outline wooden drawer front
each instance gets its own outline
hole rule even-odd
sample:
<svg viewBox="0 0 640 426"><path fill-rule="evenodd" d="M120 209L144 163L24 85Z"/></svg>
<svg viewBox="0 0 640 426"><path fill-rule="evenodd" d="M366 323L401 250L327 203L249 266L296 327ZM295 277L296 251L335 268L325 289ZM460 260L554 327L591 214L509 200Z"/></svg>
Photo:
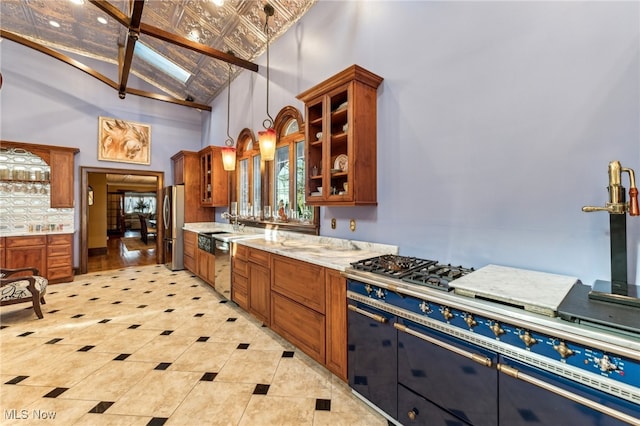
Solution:
<svg viewBox="0 0 640 426"><path fill-rule="evenodd" d="M57 267L48 269L48 279L51 284L55 281L59 282L70 281L73 279L73 272L71 266L64 267Z"/></svg>
<svg viewBox="0 0 640 426"><path fill-rule="evenodd" d="M72 243L72 235L70 234L55 234L51 235L47 235L47 244L50 245L65 245L70 247Z"/></svg>
<svg viewBox="0 0 640 426"><path fill-rule="evenodd" d="M232 300L245 310L248 310L248 296L247 292L248 280L247 278L233 273L232 282L232 287L231 292L232 296Z"/></svg>
<svg viewBox="0 0 640 426"><path fill-rule="evenodd" d="M70 268L72 263L70 254L59 256L48 256L47 261L48 270L51 271L51 268L60 267L68 267Z"/></svg>
<svg viewBox="0 0 640 426"><path fill-rule="evenodd" d="M42 246L46 245L46 236L41 236L16 237L7 237L6 242L6 247L9 248L23 247L36 246Z"/></svg>
<svg viewBox="0 0 640 426"><path fill-rule="evenodd" d="M4 248L5 246L5 237L0 237L0 248Z"/></svg>
<svg viewBox="0 0 640 426"><path fill-rule="evenodd" d="M271 296L271 328L285 338L298 347L318 362L324 364L325 360L325 317L322 315L272 291Z"/></svg>
<svg viewBox="0 0 640 426"><path fill-rule="evenodd" d="M70 256L71 254L71 247L67 245L48 245L47 248L47 252L48 256Z"/></svg>
<svg viewBox="0 0 640 426"><path fill-rule="evenodd" d="M243 276L248 277L248 262L234 257L232 261L233 269L232 267L233 273L239 274Z"/></svg>
<svg viewBox="0 0 640 426"><path fill-rule="evenodd" d="M249 250L247 246L244 246L236 243L232 243L232 255L234 259L247 260L248 260L248 252Z"/></svg>
<svg viewBox="0 0 640 426"><path fill-rule="evenodd" d="M263 266L269 268L269 253L265 251L251 248L249 248L248 253L248 260L252 262Z"/></svg>
<svg viewBox="0 0 640 426"><path fill-rule="evenodd" d="M313 309L322 314L325 314L325 287L324 268L320 266L280 256L274 256L272 270L273 277L272 290L276 291L304 305Z"/></svg>

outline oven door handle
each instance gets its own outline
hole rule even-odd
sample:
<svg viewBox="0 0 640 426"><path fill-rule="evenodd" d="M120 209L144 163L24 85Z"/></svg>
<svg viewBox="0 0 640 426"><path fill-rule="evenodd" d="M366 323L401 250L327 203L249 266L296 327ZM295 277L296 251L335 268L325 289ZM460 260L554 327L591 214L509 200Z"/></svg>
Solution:
<svg viewBox="0 0 640 426"><path fill-rule="evenodd" d="M359 308L354 305L349 304L348 309L355 312L365 316L376 321L377 322L384 324L388 322L388 319L382 315L374 314Z"/></svg>
<svg viewBox="0 0 640 426"><path fill-rule="evenodd" d="M404 332L411 335L445 349L472 360L487 367L491 367L492 363L491 359L485 356L476 354L459 348L447 343L431 337L412 329L403 324L395 323L392 325L400 331Z"/></svg>
<svg viewBox="0 0 640 426"><path fill-rule="evenodd" d="M630 424L640 424L640 419L636 418L614 409L610 408L582 396L576 394L519 371L519 370L506 364L498 363L496 367L501 372L509 376L523 381L541 388L575 402L609 416Z"/></svg>

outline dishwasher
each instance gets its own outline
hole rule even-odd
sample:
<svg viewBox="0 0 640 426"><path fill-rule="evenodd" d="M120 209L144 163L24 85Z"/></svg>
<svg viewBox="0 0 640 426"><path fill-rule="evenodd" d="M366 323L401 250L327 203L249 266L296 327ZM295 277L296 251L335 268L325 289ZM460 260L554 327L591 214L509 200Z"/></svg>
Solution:
<svg viewBox="0 0 640 426"><path fill-rule="evenodd" d="M215 289L223 296L230 301L231 295L231 249L231 243L228 241L224 241L214 237L215 272Z"/></svg>

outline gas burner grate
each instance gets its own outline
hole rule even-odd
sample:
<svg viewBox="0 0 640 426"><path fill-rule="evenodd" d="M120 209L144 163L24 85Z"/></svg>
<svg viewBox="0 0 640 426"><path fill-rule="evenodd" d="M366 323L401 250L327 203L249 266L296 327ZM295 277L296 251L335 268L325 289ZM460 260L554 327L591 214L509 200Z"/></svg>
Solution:
<svg viewBox="0 0 640 426"><path fill-rule="evenodd" d="M454 267L450 265L446 265L434 264L424 268L420 268L412 271L408 274L401 278L403 281L418 285L430 287L446 291L450 291L454 289L448 285L450 282L467 274L475 270L472 268Z"/></svg>
<svg viewBox="0 0 640 426"><path fill-rule="evenodd" d="M415 257L411 257L394 255L384 255L350 263L354 269L373 273L399 279L405 276L417 268L426 268L437 263L437 261L421 259Z"/></svg>

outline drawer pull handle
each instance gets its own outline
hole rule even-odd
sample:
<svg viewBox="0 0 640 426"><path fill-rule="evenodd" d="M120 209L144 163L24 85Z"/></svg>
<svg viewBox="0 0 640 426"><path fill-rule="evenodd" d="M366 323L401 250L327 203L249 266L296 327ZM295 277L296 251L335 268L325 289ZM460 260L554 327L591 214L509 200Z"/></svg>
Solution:
<svg viewBox="0 0 640 426"><path fill-rule="evenodd" d="M491 367L492 363L491 359L485 356L480 355L461 349L442 341L433 338L411 329L405 325L397 323L393 323L394 327L399 330L440 347L472 360L487 367Z"/></svg>
<svg viewBox="0 0 640 426"><path fill-rule="evenodd" d="M382 315L374 314L359 308L353 305L349 304L348 309L372 319L380 323L384 324L388 322L388 319Z"/></svg>

